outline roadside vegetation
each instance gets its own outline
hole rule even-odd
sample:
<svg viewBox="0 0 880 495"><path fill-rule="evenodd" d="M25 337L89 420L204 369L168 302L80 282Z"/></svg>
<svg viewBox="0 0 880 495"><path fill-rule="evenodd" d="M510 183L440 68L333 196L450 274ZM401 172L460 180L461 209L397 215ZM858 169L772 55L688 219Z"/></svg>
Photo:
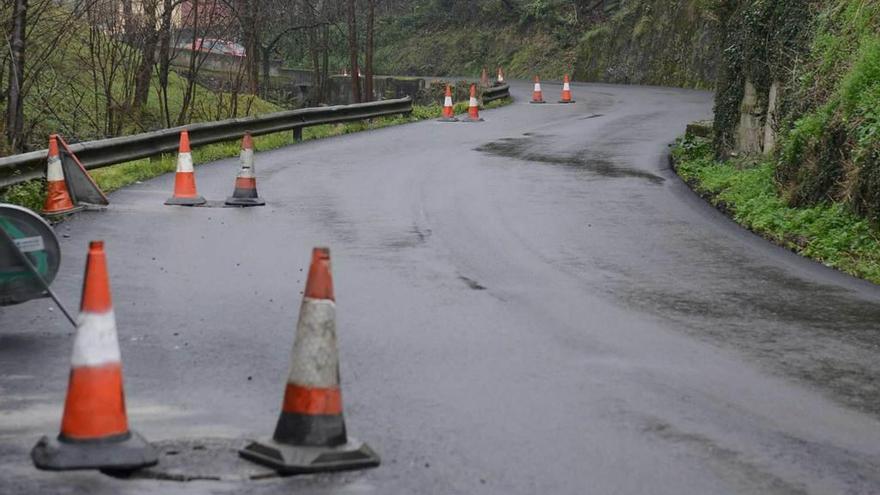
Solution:
<svg viewBox="0 0 880 495"><path fill-rule="evenodd" d="M673 155L676 171L693 189L718 208L727 213L740 224L766 238L797 253L855 276L880 284L880 231L864 218L855 214L843 204L826 201L803 207L790 206L779 193L779 185L775 178L776 166L772 160L731 159L720 161L716 159L711 139L688 136L677 143L673 150Z"/></svg>
<svg viewBox="0 0 880 495"><path fill-rule="evenodd" d="M108 192L176 170L176 154L166 154L159 157L138 160L93 170L91 174L101 189ZM303 130L303 141L320 139L424 120L439 118L443 106L435 105L414 105L411 115L390 116L371 120L331 125L308 127ZM45 198L46 182L41 179L31 181L8 188L0 193L0 201L24 206L36 211L41 211ZM196 165L231 157L238 156L240 148L238 140L199 147L193 150L193 160ZM255 137L255 149L260 152L296 144L290 131ZM510 99L492 101L483 107L487 110L510 104ZM467 113L467 102L460 102L455 105L456 114Z"/></svg>

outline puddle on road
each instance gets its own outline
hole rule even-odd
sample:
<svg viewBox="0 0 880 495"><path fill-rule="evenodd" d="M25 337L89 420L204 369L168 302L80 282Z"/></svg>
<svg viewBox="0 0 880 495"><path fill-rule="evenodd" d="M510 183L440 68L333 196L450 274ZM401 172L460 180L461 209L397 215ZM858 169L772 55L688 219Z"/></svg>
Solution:
<svg viewBox="0 0 880 495"><path fill-rule="evenodd" d="M636 178L646 180L653 184L658 185L664 182L664 178L649 172L616 164L612 161L603 157L591 156L586 150L571 154L558 154L541 151L546 147L542 142L547 136L539 134L527 133L522 138L505 138L479 146L474 150L503 157L514 158L529 162L539 162L580 168L594 175L606 178Z"/></svg>

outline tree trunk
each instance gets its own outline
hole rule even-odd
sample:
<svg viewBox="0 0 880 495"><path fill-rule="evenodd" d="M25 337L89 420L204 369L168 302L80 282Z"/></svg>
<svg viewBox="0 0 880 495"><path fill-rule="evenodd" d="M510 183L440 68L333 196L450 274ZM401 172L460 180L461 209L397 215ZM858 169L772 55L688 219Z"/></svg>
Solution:
<svg viewBox="0 0 880 495"><path fill-rule="evenodd" d="M361 99L360 82L358 60L358 44L355 11L356 0L348 0L347 18L349 41L349 48L351 72L351 90L353 103L360 103Z"/></svg>
<svg viewBox="0 0 880 495"><path fill-rule="evenodd" d="M28 6L28 0L14 0L12 19L12 27L9 37L11 52L9 67L9 79L7 91L7 107L6 124L7 140L13 153L23 151L23 130L24 126L23 97L22 88L23 84L25 61L25 34Z"/></svg>
<svg viewBox="0 0 880 495"><path fill-rule="evenodd" d="M322 46L323 58L322 63L321 92L320 91L321 101L329 101L329 25L325 24L323 29L322 38Z"/></svg>
<svg viewBox="0 0 880 495"><path fill-rule="evenodd" d="M318 37L317 26L310 29L308 34L309 38L310 52L313 70L311 92L309 96L310 106L316 106L322 101L322 88L320 56L320 48Z"/></svg>
<svg viewBox="0 0 880 495"><path fill-rule="evenodd" d="M364 73L365 79L365 88L364 93L365 97L365 101L374 101L373 78L373 61L374 39L374 19L376 0L368 0L367 24L366 29L365 64L365 69Z"/></svg>
<svg viewBox="0 0 880 495"><path fill-rule="evenodd" d="M257 10L259 2L251 0L243 2L244 6L241 17L242 25L242 39L245 49L246 58L245 62L248 85L248 92L253 95L257 95L259 84L259 66L260 46L258 34L257 20L259 16Z"/></svg>
<svg viewBox="0 0 880 495"><path fill-rule="evenodd" d="M167 90L168 86L171 56L171 23L173 11L173 0L163 0L163 7L159 37L159 50L158 61L159 65L158 76L158 81L160 86L162 98L162 113L165 115L166 127L171 127L171 122L168 107L168 95Z"/></svg>
<svg viewBox="0 0 880 495"><path fill-rule="evenodd" d="M156 53L159 42L160 33L156 30L157 16L157 0L145 0L142 4L144 12L142 58L136 74L134 95L133 100L133 113L137 114L146 105L149 93L153 72L153 68L156 62Z"/></svg>

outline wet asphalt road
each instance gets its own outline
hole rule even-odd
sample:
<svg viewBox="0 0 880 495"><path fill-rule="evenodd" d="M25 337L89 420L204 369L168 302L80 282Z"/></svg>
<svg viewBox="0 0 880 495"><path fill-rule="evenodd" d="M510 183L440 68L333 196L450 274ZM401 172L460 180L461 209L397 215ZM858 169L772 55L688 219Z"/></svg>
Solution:
<svg viewBox="0 0 880 495"><path fill-rule="evenodd" d="M667 167L667 146L690 121L710 115L710 94L683 90L574 84L577 105L527 105L531 85L516 83L516 104L486 113L481 124L420 123L307 143L257 155L258 188L270 205L258 209L178 208L161 205L171 189L171 174L112 194L107 212L85 212L58 227L65 257L55 287L70 307L77 305L87 240L106 239L124 365L130 424L151 440L197 437L246 438L270 434L276 422L310 248L324 243L332 248L346 417L350 433L370 443L384 459L381 468L365 472L253 482L173 482L118 480L96 473L45 473L34 470L27 455L39 435L57 433L73 341L69 327L47 300L0 309L0 493L150 493L711 494L880 494L880 291L876 288L781 250L740 229L692 194ZM197 168L199 192L218 201L230 193L237 162L232 158ZM545 84L546 95L555 100L559 85Z"/></svg>

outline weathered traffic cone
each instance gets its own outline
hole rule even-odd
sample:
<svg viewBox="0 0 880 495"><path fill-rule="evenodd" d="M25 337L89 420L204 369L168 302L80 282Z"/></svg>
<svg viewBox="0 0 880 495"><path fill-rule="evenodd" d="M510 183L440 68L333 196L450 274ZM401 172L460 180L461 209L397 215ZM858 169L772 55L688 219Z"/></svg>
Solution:
<svg viewBox="0 0 880 495"><path fill-rule="evenodd" d="M479 104L476 95L476 85L472 84L470 87L470 94L468 112L468 117L466 121L473 122L480 122L484 120L479 116Z"/></svg>
<svg viewBox="0 0 880 495"><path fill-rule="evenodd" d="M188 133L186 130L181 131L173 196L163 204L168 205L197 206L206 203L206 199L198 195L196 188L194 169Z"/></svg>
<svg viewBox="0 0 880 495"><path fill-rule="evenodd" d="M335 303L330 267L330 256L328 248L314 248L313 254L301 308L281 414L272 438L254 442L238 452L242 457L287 474L358 469L379 466L380 458L367 445L347 436L343 413L336 342Z"/></svg>
<svg viewBox="0 0 880 495"><path fill-rule="evenodd" d="M541 85L540 81L539 76L536 75L534 79L534 87L532 101L531 99L530 103L535 104L542 104L544 103Z"/></svg>
<svg viewBox="0 0 880 495"><path fill-rule="evenodd" d="M30 453L36 468L51 470L95 469L128 470L155 464L157 460L156 450L134 431L129 430L124 399L122 367L114 313L112 306L106 260L102 241L92 241L89 246L79 318L73 347L72 364L60 433L56 439L42 437Z"/></svg>
<svg viewBox="0 0 880 495"><path fill-rule="evenodd" d="M489 80L488 71L486 67L483 67L481 74L480 85L484 87L488 87L490 85Z"/></svg>
<svg viewBox="0 0 880 495"><path fill-rule="evenodd" d="M443 111L442 116L438 121L445 122L457 122L458 120L454 115L454 107L453 103L451 86L447 83L445 95Z"/></svg>
<svg viewBox="0 0 880 495"><path fill-rule="evenodd" d="M497 72L497 83L502 84L504 83L504 76L503 71L501 67L498 67Z"/></svg>
<svg viewBox="0 0 880 495"><path fill-rule="evenodd" d="M570 103L574 103L576 102L572 99L572 95L570 86L569 75L565 74L564 76L562 93L561 94L561 99L559 103L567 104Z"/></svg>
<svg viewBox="0 0 880 495"><path fill-rule="evenodd" d="M236 178L234 191L232 196L225 201L225 205L238 206L258 206L265 205L265 201L258 197L256 185L256 180L254 166L254 158L253 139L249 132L245 132L242 141L240 154L241 168Z"/></svg>
<svg viewBox="0 0 880 495"><path fill-rule="evenodd" d="M52 134L49 138L49 145L46 176L47 180L47 194L42 212L45 215L57 215L75 212L84 208L81 206L76 206L73 202L66 182L60 157L58 144L56 135Z"/></svg>

